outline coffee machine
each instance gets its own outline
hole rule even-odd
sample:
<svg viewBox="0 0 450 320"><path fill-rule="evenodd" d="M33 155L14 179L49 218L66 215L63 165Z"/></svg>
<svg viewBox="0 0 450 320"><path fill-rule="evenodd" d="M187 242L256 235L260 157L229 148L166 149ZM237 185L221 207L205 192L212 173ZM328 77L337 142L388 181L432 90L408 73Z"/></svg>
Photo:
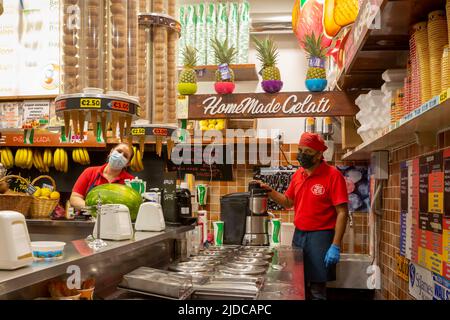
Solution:
<svg viewBox="0 0 450 320"><path fill-rule="evenodd" d="M243 245L258 246L262 246L269 245L268 227L269 221L269 215L267 211L268 205L268 191L262 188L258 182L250 182L249 187L248 209L246 217L245 230L245 234L243 240Z"/></svg>

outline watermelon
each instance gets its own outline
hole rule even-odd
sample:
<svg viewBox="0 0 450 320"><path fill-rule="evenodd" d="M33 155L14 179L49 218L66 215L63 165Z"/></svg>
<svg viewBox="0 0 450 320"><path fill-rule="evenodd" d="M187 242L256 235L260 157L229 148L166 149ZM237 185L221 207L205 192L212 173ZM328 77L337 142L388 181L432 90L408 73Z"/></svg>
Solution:
<svg viewBox="0 0 450 320"><path fill-rule="evenodd" d="M94 187L86 196L85 201L87 206L96 206L100 195L101 197L101 204L122 204L128 207L130 212L131 220L135 222L138 212L139 208L142 203L142 198L140 194L129 186L118 184L113 183L109 184L105 184ZM95 212L93 212L93 213L95 217Z"/></svg>

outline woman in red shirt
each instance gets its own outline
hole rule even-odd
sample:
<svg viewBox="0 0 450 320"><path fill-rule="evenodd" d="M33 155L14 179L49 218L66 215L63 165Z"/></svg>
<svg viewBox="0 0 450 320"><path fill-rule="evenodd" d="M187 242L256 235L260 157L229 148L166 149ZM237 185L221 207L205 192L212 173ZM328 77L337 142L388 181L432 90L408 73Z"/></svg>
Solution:
<svg viewBox="0 0 450 320"><path fill-rule="evenodd" d="M134 177L126 171L126 167L129 165L134 154L132 149L127 143L121 143L112 148L108 158L108 162L101 166L90 167L84 170L77 180L72 190L70 201L71 206L77 208L81 208L85 207L85 197L93 187L103 184L110 183L115 183L124 184L126 179L133 179Z"/></svg>

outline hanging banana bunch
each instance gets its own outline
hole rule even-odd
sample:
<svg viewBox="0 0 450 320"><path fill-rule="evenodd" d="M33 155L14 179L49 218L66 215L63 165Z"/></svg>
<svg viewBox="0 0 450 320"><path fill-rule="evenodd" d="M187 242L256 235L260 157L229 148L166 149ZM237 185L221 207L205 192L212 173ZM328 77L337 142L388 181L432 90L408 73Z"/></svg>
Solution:
<svg viewBox="0 0 450 320"><path fill-rule="evenodd" d="M31 169L33 165L33 153L31 149L29 148L19 148L16 152L14 161L16 166L23 169Z"/></svg>
<svg viewBox="0 0 450 320"><path fill-rule="evenodd" d="M44 151L43 158L44 165L48 168L50 168L54 166L53 155L52 150L48 148L47 147Z"/></svg>
<svg viewBox="0 0 450 320"><path fill-rule="evenodd" d="M12 151L10 150L11 149L7 147L0 150L0 161L6 169L9 169L13 167L14 165L14 157Z"/></svg>
<svg viewBox="0 0 450 320"><path fill-rule="evenodd" d="M72 150L72 158L75 163L78 163L82 165L89 165L90 163L90 159L88 151L84 148L76 148Z"/></svg>
<svg viewBox="0 0 450 320"><path fill-rule="evenodd" d="M42 153L40 150L34 149L33 152L33 160L32 158L33 165L36 169L42 173L47 173L49 172L49 168L44 161Z"/></svg>
<svg viewBox="0 0 450 320"><path fill-rule="evenodd" d="M141 152L140 148L137 148L133 146L134 154L133 159L132 157L130 168L131 166L132 171L137 172L144 170L144 166L142 161L143 155Z"/></svg>
<svg viewBox="0 0 450 320"><path fill-rule="evenodd" d="M54 153L54 165L56 170L62 172L67 173L68 171L68 157L67 152L63 149L61 148L57 148Z"/></svg>

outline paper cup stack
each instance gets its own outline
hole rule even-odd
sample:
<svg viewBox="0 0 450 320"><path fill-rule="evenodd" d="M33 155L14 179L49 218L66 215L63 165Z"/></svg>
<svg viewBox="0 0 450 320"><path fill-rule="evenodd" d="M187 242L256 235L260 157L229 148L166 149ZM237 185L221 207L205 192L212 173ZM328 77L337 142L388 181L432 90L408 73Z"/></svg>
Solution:
<svg viewBox="0 0 450 320"><path fill-rule="evenodd" d="M421 22L413 25L413 30L415 31L413 36L415 41L416 46L417 62L419 66L420 86L421 103L425 103L432 98L431 89L430 64L430 59L428 47L428 41L427 22Z"/></svg>
<svg viewBox="0 0 450 320"><path fill-rule="evenodd" d="M441 76L441 91L447 90L449 88L450 80L450 76L449 71L450 73L449 53L449 45L446 45L443 50L442 56L441 71L442 69Z"/></svg>
<svg viewBox="0 0 450 320"><path fill-rule="evenodd" d="M429 49L431 84L431 92L432 96L440 95L441 91L441 62L443 49L448 43L448 37L447 24L445 12L446 11L440 10L429 13L428 18L428 26L427 24L428 38Z"/></svg>
<svg viewBox="0 0 450 320"><path fill-rule="evenodd" d="M418 63L417 54L417 50L414 35L412 34L410 38L410 50L411 72L410 88L409 90L410 94L409 105L410 110L414 110L415 108L419 107L421 103L420 86L420 68Z"/></svg>

